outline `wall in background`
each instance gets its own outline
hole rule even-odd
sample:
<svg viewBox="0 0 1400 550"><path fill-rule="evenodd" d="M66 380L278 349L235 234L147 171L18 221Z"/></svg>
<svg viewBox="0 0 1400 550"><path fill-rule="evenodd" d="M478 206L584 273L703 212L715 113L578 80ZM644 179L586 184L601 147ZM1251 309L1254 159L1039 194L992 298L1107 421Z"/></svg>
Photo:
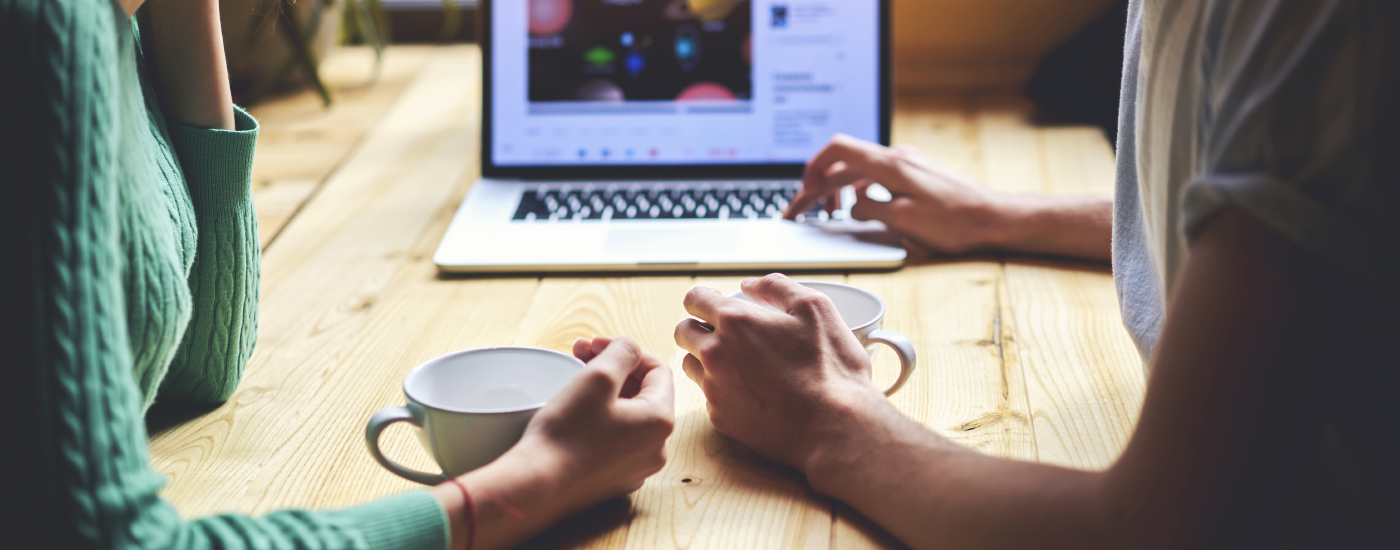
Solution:
<svg viewBox="0 0 1400 550"><path fill-rule="evenodd" d="M1036 64L1047 51L1075 33L1111 5L1115 0L893 0L895 86L902 91L946 91L1020 89L1030 77Z"/></svg>

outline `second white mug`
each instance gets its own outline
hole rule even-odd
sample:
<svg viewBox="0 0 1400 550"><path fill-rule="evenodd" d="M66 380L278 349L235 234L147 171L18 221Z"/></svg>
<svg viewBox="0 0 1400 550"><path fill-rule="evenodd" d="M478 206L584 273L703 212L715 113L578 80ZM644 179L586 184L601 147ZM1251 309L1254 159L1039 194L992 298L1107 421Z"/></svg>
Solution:
<svg viewBox="0 0 1400 550"><path fill-rule="evenodd" d="M882 329L886 308L884 302L877 296L866 290L844 284L806 281L797 281L802 285L821 292L831 299L845 322L873 359L879 344L889 345L900 359L901 371L895 382L883 392L887 396L891 395L906 383L916 366L916 355L911 342L900 333ZM756 303L753 299L740 292L735 292L729 296Z"/></svg>

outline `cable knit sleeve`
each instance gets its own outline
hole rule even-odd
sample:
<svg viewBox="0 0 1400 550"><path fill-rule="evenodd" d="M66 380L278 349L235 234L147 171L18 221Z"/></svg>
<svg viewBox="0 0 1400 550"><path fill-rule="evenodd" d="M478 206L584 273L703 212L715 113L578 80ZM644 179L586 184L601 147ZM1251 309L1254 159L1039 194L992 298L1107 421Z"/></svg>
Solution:
<svg viewBox="0 0 1400 550"><path fill-rule="evenodd" d="M0 230L13 241L10 262L0 273L1 348L5 349L5 383L0 383L0 406L11 423L7 430L5 510L0 519L8 548L136 549L283 548L365 549L369 548L444 549L448 539L446 516L431 494L419 490L337 512L282 511L256 518L228 515L186 521L158 494L165 478L150 469L140 390L133 374L121 267L137 259L122 257L118 187L124 167L119 145L124 116L117 98L120 77L113 28L124 17L106 0L0 0L0 73L10 80L0 90L7 105L15 105L10 120L27 138L0 148L8 200L0 201Z"/></svg>
<svg viewBox="0 0 1400 550"><path fill-rule="evenodd" d="M171 143L179 159L194 207L198 238L194 262L188 281L193 302L193 313L186 332L157 395L162 399L201 403L220 403L230 398L240 381L255 344L260 261L260 253L255 214L250 189L251 171L258 128L255 119L237 107L235 131L200 129L173 122L169 126Z"/></svg>

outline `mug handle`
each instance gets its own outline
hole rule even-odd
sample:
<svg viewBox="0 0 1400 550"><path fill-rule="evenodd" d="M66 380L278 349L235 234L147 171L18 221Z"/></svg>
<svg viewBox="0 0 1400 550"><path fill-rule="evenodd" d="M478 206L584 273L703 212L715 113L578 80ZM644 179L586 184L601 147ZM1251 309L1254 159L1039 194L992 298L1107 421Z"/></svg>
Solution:
<svg viewBox="0 0 1400 550"><path fill-rule="evenodd" d="M904 385L912 374L916 365L916 354L912 343L904 336L897 332L889 330L875 330L868 336L869 340L886 344L892 348L901 361L901 371L899 376L892 386L883 392L885 396L890 396Z"/></svg>
<svg viewBox="0 0 1400 550"><path fill-rule="evenodd" d="M442 474L431 474L415 470L402 465L384 456L379 447L379 441L382 431L390 425L397 422L407 422L421 428L421 422L407 407L391 406L377 411L368 422L365 435L369 451L372 456L378 463L391 472L411 481L430 486L445 482L448 478Z"/></svg>

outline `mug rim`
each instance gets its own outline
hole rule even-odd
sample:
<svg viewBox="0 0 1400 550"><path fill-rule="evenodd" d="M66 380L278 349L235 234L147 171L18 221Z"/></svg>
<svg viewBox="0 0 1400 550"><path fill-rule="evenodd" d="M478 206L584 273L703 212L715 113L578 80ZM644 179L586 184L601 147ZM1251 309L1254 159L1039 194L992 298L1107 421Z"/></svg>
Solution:
<svg viewBox="0 0 1400 550"><path fill-rule="evenodd" d="M404 375L401 385L405 397L413 404L434 410L463 414L484 415L510 414L538 410L547 404L549 400L527 406L514 408L496 409L469 409L431 405L416 397L409 391L408 381L414 374L439 361L458 356L491 351L516 351L539 352L561 356L575 363L578 370L582 370L586 365L583 361L571 355L554 350L522 346L494 346L454 351L427 360L417 365Z"/></svg>
<svg viewBox="0 0 1400 550"><path fill-rule="evenodd" d="M820 281L805 281L795 280L798 284L809 287L814 286L818 286L841 287L854 290L874 300L878 307L878 311L874 318L866 322L859 325L849 327L850 330L857 331L864 329L874 324L882 319L886 313L886 305L883 300L872 292L856 286L840 283L836 283ZM730 297L747 296L742 289L731 294Z"/></svg>

